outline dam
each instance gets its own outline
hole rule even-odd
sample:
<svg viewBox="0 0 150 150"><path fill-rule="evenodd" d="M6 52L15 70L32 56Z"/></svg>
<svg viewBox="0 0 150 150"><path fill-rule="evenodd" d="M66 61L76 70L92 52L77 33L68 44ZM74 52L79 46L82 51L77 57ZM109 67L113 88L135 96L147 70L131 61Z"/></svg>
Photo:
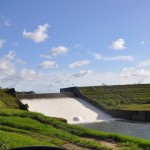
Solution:
<svg viewBox="0 0 150 150"><path fill-rule="evenodd" d="M29 106L29 110L34 112L38 112L48 116L62 118L66 119L68 123L73 124L78 124L78 125L93 129L111 132L119 133L127 135L132 136L148 139L150 140L150 133L149 135L150 127L150 123L135 122L119 119L114 118L92 105L90 103L83 99L75 96L71 93L64 93L60 92L62 93L41 94L35 94L17 95L17 96L24 104L28 104Z"/></svg>
<svg viewBox="0 0 150 150"><path fill-rule="evenodd" d="M95 122L112 121L116 119L105 113L99 109L92 105L88 102L81 98L75 96L71 93L52 93L50 94L34 94L22 95L18 95L18 98L21 99L22 103L30 105L29 106L29 110L34 112L38 112L48 116L62 118L66 119L68 123L72 124L87 123Z"/></svg>

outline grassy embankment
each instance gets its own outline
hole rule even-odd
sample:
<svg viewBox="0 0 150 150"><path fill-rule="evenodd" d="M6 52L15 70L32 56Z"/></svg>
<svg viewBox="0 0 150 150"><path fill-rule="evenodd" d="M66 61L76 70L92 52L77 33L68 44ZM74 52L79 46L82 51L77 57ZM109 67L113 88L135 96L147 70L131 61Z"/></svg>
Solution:
<svg viewBox="0 0 150 150"><path fill-rule="evenodd" d="M8 90L4 90L0 89L0 150L4 150L6 149L24 146L41 145L59 146L60 147L70 149L78 149L76 150L85 149L83 150L90 149L97 149L104 150L112 149L133 150L149 150L150 146L150 141L138 138L130 137L122 135L109 133L88 129L78 126L74 125L70 125L66 123L59 119L45 116L39 113L35 113L24 110L19 109L24 108L22 104L17 100L14 94L9 94Z"/></svg>
<svg viewBox="0 0 150 150"><path fill-rule="evenodd" d="M148 111L150 111L150 84L137 84L135 85L121 85L107 86L107 85L92 87L80 87L79 89L82 94L88 98L93 99L91 100L95 101L104 107L108 109L112 109L129 110Z"/></svg>

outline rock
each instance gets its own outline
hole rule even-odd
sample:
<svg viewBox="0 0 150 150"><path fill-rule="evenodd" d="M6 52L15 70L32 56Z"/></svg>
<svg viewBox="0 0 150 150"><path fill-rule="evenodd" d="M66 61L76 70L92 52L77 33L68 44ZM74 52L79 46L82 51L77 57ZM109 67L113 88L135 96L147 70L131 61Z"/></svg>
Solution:
<svg viewBox="0 0 150 150"><path fill-rule="evenodd" d="M77 116L72 119L75 121L83 121L82 117L78 116Z"/></svg>

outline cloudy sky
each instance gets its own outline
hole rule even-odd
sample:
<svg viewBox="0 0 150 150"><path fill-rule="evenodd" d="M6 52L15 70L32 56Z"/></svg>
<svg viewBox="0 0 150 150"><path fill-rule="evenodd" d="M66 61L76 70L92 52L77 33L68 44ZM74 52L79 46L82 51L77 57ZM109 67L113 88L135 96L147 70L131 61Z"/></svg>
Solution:
<svg viewBox="0 0 150 150"><path fill-rule="evenodd" d="M150 1L148 0L94 0L14 0L0 0L0 87L13 87L19 91L54 92L58 92L60 88L74 86L81 86L109 84L110 85L115 84L150 83Z"/></svg>

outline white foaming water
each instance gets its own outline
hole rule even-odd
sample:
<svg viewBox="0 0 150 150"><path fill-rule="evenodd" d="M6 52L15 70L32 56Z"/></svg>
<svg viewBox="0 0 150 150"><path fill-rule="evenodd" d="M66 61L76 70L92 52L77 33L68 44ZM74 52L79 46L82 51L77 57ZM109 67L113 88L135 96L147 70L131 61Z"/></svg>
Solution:
<svg viewBox="0 0 150 150"><path fill-rule="evenodd" d="M94 106L90 104L84 100L79 98L70 98L66 97L68 98L62 98L38 99L24 99L21 101L25 104L27 103L29 106L29 110L31 111L43 113L45 115L55 117L64 118L68 121L67 122L72 124L81 123L97 122L115 120L115 118L114 118L100 110Z"/></svg>

